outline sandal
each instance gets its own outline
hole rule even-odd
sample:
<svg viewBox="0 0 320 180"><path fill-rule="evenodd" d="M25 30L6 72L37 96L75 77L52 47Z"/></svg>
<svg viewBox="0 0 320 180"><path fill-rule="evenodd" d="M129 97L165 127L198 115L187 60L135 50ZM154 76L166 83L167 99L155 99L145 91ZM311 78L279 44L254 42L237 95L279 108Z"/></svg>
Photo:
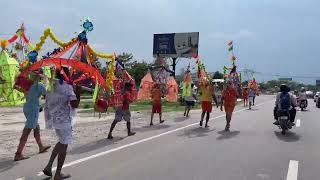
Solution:
<svg viewBox="0 0 320 180"><path fill-rule="evenodd" d="M56 176L58 175L55 175L54 180L61 180L71 178L71 175L70 174L66 174L60 173L59 177Z"/></svg>
<svg viewBox="0 0 320 180"><path fill-rule="evenodd" d="M42 153L48 152L46 151L52 147L50 146L45 146L40 150L39 151L40 155Z"/></svg>

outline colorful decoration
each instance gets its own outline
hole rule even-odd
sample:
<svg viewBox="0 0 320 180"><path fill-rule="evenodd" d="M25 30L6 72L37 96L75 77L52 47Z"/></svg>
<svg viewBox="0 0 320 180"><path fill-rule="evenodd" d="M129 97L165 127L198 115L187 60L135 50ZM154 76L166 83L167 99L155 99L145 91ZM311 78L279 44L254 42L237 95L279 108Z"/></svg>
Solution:
<svg viewBox="0 0 320 180"><path fill-rule="evenodd" d="M151 96L151 92L154 82L152 78L151 73L149 70L148 72L142 79L140 84L140 88L138 94L138 100L150 100Z"/></svg>
<svg viewBox="0 0 320 180"><path fill-rule="evenodd" d="M83 23L82 25L85 31L87 32L91 32L93 29L93 24L88 17Z"/></svg>
<svg viewBox="0 0 320 180"><path fill-rule="evenodd" d="M182 95L183 97L190 96L191 96L192 91L191 87L192 81L190 72L189 68L190 70L190 65L189 65L185 74L182 86Z"/></svg>
<svg viewBox="0 0 320 180"><path fill-rule="evenodd" d="M9 41L7 40L0 40L0 42L2 49L5 49L6 47L9 43Z"/></svg>
<svg viewBox="0 0 320 180"><path fill-rule="evenodd" d="M23 42L26 44L28 44L31 50L34 50L34 47L30 41L25 34L25 28L23 22L20 27L16 32L16 34L12 36L12 37L7 40L5 41L7 41L7 45L12 43L16 41L18 38Z"/></svg>
<svg viewBox="0 0 320 180"><path fill-rule="evenodd" d="M167 85L167 89L166 100L169 102L177 102L178 96L178 86L174 78L172 77L171 76L168 80Z"/></svg>
<svg viewBox="0 0 320 180"><path fill-rule="evenodd" d="M237 72L237 67L235 63L236 58L237 59L233 52L234 46L233 41L230 41L228 44L228 51L231 51L231 56L230 58L232 62L232 67L228 67L224 66L223 71L224 69L224 77L225 81L226 79L232 81L234 85L239 92L237 93L241 94L241 74Z"/></svg>
<svg viewBox="0 0 320 180"><path fill-rule="evenodd" d="M5 50L0 51L0 106L13 106L20 105L24 103L24 94L14 89L15 79L17 75L19 72L19 64L14 58L10 57L9 53Z"/></svg>
<svg viewBox="0 0 320 180"><path fill-rule="evenodd" d="M40 42L37 43L34 50L38 52L40 51L42 47L45 42L45 41L49 36L52 40L52 41L59 45L59 46L64 47L64 48L74 44L78 39L77 38L73 38L71 41L67 42L63 42L58 39L57 38L53 32L52 32L50 28L46 28L48 29L45 29L43 34L40 38Z"/></svg>
<svg viewBox="0 0 320 180"><path fill-rule="evenodd" d="M30 62L35 63L37 61L37 57L38 55L37 51L32 51L27 54L29 55L27 55Z"/></svg>
<svg viewBox="0 0 320 180"><path fill-rule="evenodd" d="M24 71L20 74L25 77L32 71L39 69L46 66L55 66L55 68L62 71L65 77L70 84L76 84L80 83L85 80L90 79L95 83L99 85L97 86L106 90L110 95L113 90L113 83L115 64L115 55L96 53L87 43L87 39L86 32L90 32L93 28L93 24L89 21L84 21L83 27L85 30L78 34L77 38L74 38L67 42L63 42L56 38L56 37L49 27L44 32L44 34L40 38L40 42L35 45L35 50L30 52L28 55L29 60L32 64L26 67ZM91 65L91 61L92 57L104 57L112 60L108 64L107 78L105 78L101 75L99 69ZM54 51L46 54L42 60L37 61L37 56L38 52L42 47L45 41L49 37L57 44L62 47L54 49ZM70 76L68 77L62 68L63 67L69 67L70 71ZM63 58L64 55L72 49L73 49L71 53L68 54L69 58ZM29 63L24 62L25 65ZM77 72L81 72L80 74Z"/></svg>

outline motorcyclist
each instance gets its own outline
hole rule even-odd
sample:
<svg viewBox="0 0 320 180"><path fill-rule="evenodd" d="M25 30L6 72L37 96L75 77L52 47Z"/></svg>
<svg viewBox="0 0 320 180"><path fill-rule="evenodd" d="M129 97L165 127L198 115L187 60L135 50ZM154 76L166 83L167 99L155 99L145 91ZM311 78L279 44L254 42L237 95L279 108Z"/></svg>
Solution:
<svg viewBox="0 0 320 180"><path fill-rule="evenodd" d="M302 101L305 101L308 106L307 96L306 91L304 87L302 87L301 90L298 95L298 98L297 98L300 104Z"/></svg>
<svg viewBox="0 0 320 180"><path fill-rule="evenodd" d="M296 102L296 98L290 93L290 89L286 84L282 84L280 87L280 91L277 95L275 103L274 113L274 117L276 121L272 124L279 125L278 118L278 112L284 109L281 109L281 105L280 96L283 94L289 93L290 101L290 105L289 109L291 126L293 126L295 125L294 122L296 114L296 110L295 108L297 103Z"/></svg>

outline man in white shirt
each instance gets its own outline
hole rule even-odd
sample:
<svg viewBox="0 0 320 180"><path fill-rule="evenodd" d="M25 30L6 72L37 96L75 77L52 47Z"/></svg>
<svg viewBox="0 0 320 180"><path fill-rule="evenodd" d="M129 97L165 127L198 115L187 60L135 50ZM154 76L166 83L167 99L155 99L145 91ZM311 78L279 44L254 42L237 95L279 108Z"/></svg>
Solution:
<svg viewBox="0 0 320 180"><path fill-rule="evenodd" d="M43 172L46 176L52 176L52 171L51 171L54 160L58 155L58 163L54 179L55 180L65 179L71 177L71 175L64 174L61 172L65 159L68 145L72 143L72 114L75 108L79 107L80 99L80 95L81 87L79 86L73 87L69 84L63 81L63 76L58 72L56 77L60 80L56 82L52 92L49 92L46 97L45 114L46 128L51 129L55 129L55 131L59 141L55 146L53 150L49 161Z"/></svg>

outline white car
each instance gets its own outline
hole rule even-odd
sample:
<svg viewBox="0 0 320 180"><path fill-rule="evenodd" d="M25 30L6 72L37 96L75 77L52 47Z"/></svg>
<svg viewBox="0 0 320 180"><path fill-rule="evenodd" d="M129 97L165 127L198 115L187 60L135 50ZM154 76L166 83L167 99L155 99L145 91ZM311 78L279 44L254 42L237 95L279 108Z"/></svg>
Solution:
<svg viewBox="0 0 320 180"><path fill-rule="evenodd" d="M314 97L314 102L317 102L320 96L320 92L316 92L315 96Z"/></svg>

